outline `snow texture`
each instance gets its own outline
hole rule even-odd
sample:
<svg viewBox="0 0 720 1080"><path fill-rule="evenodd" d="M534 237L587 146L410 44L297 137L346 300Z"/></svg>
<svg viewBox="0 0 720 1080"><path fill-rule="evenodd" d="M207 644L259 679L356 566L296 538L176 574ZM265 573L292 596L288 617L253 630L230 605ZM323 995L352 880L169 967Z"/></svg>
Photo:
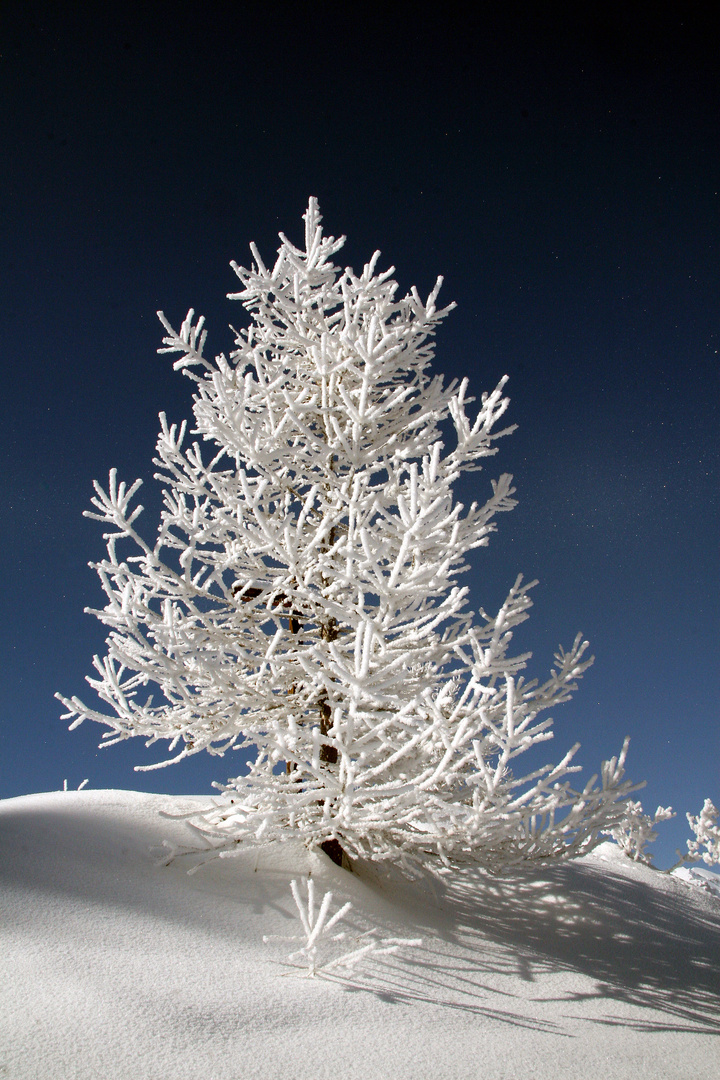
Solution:
<svg viewBox="0 0 720 1080"><path fill-rule="evenodd" d="M163 839L182 849L187 825L158 815L192 812L202 799L83 789L0 801L2 948L0 952L0 1076L18 1080L273 1080L478 1080L555 1080L560 1076L622 1080L715 1080L720 1029L720 899L626 857L610 842L572 863L524 866L493 876L476 868L409 883L390 867L363 864L353 875L295 843L258 846L231 860L215 860L190 877L185 871L196 856L184 856L162 866ZM383 937L422 938L422 946L369 958L348 974L320 973L313 979L285 978L287 945L263 944L263 936L295 934L298 922L289 883L309 877L340 906L352 902L343 922L354 936L374 926Z"/></svg>

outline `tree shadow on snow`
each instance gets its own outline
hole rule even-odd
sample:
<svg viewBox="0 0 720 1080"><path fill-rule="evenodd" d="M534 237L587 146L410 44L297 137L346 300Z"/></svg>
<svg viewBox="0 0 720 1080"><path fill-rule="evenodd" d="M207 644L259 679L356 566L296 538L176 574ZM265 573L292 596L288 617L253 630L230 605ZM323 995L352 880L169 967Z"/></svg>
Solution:
<svg viewBox="0 0 720 1080"><path fill-rule="evenodd" d="M720 906L673 879L642 880L653 871L623 867L622 873L594 859L538 868L533 866L494 877L474 868L447 877L435 895L421 882L409 883L388 872L360 871L346 882L358 931L365 930L368 919L392 936L423 936L423 945L388 957L379 957L338 980L348 993L368 991L387 1003L406 1004L422 1001L537 1030L562 1034L561 1017L640 1031L720 1034ZM169 834L184 838L183 824L148 815L148 799L167 806L167 800L133 793L72 793L59 813L56 802L34 806L27 816L17 802L2 815L0 882L21 919L26 897L42 892L94 901L112 908L150 912L165 921L219 935L235 935L240 907L259 917L257 939L296 918L288 894L289 878L305 872L297 860L268 857L259 874L251 873L257 853L242 856L236 873L234 860L215 862L188 880L182 860L165 869L155 866L148 851ZM118 807L109 811L108 800L116 794ZM329 876L325 887L337 888Z"/></svg>
<svg viewBox="0 0 720 1080"><path fill-rule="evenodd" d="M413 931L424 934L428 947L404 958L405 976L433 983L440 980L464 995L502 994L502 975L521 980L527 989L524 999L553 1007L554 1016L559 1017L558 1005L568 1005L566 1016L608 1026L622 1026L645 1032L690 1032L720 1035L720 905L697 895L681 883L665 878L662 887L613 871L612 866L592 860L520 869L496 877L471 869L448 878L440 897L419 906L411 891L398 885L413 913ZM592 982L574 989L572 975L582 975ZM560 993L553 997L551 976L559 976ZM655 1015L644 1017L636 1011L647 1009ZM608 1011L615 1002L619 1011Z"/></svg>

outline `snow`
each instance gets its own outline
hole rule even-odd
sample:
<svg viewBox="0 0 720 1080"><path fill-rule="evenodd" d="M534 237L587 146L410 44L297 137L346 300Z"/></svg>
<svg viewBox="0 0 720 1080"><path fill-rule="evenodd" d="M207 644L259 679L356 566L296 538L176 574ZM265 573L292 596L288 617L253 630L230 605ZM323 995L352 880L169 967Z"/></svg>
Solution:
<svg viewBox="0 0 720 1080"><path fill-rule="evenodd" d="M511 871L495 878L470 869L437 884L407 881L363 866L353 876L293 843L245 851L236 859L216 860L189 877L190 855L161 866L162 842L187 843L188 825L157 813L185 813L205 804L201 798L87 790L32 795L0 802L0 906L4 940L0 956L0 1076L20 1080L250 1080L280 1077L301 1080L477 1080L543 1080L547 1077L708 1078L717 1076L717 1037L720 1032L720 896L628 859L610 842L571 864ZM319 894L333 891L333 912L349 900L353 906L342 922L350 936L375 928L383 938L422 938L422 945L365 960L344 978L334 973L309 979L286 959L294 945L278 940L300 931L289 883L311 875Z"/></svg>
<svg viewBox="0 0 720 1080"><path fill-rule="evenodd" d="M720 875L699 866L681 866L672 871L672 875L691 885L699 887L707 891L712 893L720 898Z"/></svg>

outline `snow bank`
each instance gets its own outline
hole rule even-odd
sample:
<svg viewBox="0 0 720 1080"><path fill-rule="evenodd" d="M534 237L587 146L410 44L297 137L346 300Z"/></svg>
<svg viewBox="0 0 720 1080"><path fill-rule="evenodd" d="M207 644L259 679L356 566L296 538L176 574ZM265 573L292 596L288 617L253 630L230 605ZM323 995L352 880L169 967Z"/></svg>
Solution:
<svg viewBox="0 0 720 1080"><path fill-rule="evenodd" d="M279 1077L301 1080L509 1080L612 1075L614 1079L714 1078L720 1019L720 901L709 892L625 859L611 843L576 863L491 877L473 870L449 878L441 885L379 877L371 867L351 875L294 844L248 851L186 875L192 856L157 865L163 838L182 845L188 826L158 812L183 813L205 803L202 799L112 791L85 791L28 796L0 802L0 904L4 938L0 958L0 1076L21 1080L275 1080ZM346 927L357 936L374 926L386 937L423 938L423 945L394 955L371 957L347 977L295 978L287 956L292 946L274 939L294 934L298 925L289 882L311 874L320 891L332 888L337 906L352 900Z"/></svg>
<svg viewBox="0 0 720 1080"><path fill-rule="evenodd" d="M702 889L720 898L720 875L708 870L703 867L690 865L692 866L681 866L672 871L672 875L688 884Z"/></svg>

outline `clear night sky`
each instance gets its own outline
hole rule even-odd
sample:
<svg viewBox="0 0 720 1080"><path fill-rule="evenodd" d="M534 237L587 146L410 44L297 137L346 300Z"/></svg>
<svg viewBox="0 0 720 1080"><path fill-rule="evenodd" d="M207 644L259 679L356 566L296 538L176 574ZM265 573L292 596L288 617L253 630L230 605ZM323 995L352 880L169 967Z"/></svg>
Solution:
<svg viewBox="0 0 720 1080"><path fill-rule="evenodd" d="M546 6L497 4L468 19L398 4L389 18L364 5L208 3L93 5L5 3L0 18L0 205L5 413L1 439L2 686L0 724L0 797L76 785L203 793L241 770L238 754L223 760L199 756L162 771L134 774L132 766L159 758L138 740L97 753L102 728L89 722L70 734L53 691L84 696L93 653L102 652L105 630L82 608L103 603L99 583L86 563L103 555L102 527L83 518L94 479L144 477L145 532L153 534L159 500L151 463L160 409L175 421L190 415L191 385L160 355L159 307L178 326L190 305L209 319L209 352L228 349L242 310L224 296L238 286L228 261L248 264L251 239L271 261L280 229L299 242L308 196L318 196L327 233L348 235L343 263L359 268L377 247L402 284L427 294L439 272L446 277L441 299L459 303L438 336L436 368L451 377L467 375L478 394L507 373L515 433L462 494L505 470L515 474L520 506L501 518L492 546L474 556L473 603L489 609L501 602L518 572L540 579L531 618L517 634L518 651L533 649L533 672L544 677L556 647L583 631L597 659L572 702L555 712L554 761L578 738L583 744L577 760L593 771L631 735L630 776L648 781L644 807L672 804L679 818L664 827L655 855L664 866L689 834L683 818L708 796L720 804L720 740L718 736L718 446L720 99L714 32L689 5L583 4L583 14L562 18Z"/></svg>

